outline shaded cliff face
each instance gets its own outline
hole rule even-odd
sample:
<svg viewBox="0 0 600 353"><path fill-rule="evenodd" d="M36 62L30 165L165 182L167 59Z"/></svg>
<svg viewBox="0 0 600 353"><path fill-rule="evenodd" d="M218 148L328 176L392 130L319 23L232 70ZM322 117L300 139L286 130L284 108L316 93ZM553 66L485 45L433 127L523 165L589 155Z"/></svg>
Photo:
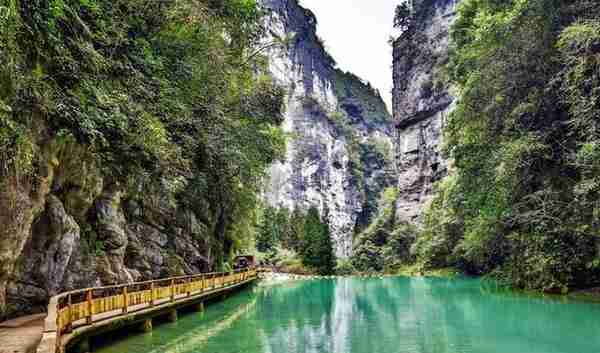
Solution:
<svg viewBox="0 0 600 353"><path fill-rule="evenodd" d="M432 184L447 175L448 163L440 153L442 145L442 128L453 106L453 98L444 82L442 68L447 63L448 57L449 30L456 16L455 11L458 0L415 0L413 4L414 19L409 28L394 44L393 71L394 77L393 100L393 113L397 131L397 154L398 184L401 192L397 206L397 218L401 221L418 222L425 204L432 198Z"/></svg>
<svg viewBox="0 0 600 353"><path fill-rule="evenodd" d="M0 292L8 314L44 311L49 297L63 291L99 285L113 284L201 272L213 268L215 261L213 243L223 238L223 231L218 222L220 210L208 211L200 215L176 204L167 188L158 186L140 193L127 189L122 185L101 176L98 166L92 161L84 148L74 142L64 143L53 142L45 146L47 163L39 180L13 180L0 191L0 218L2 222L0 263L2 272L0 278Z"/></svg>
<svg viewBox="0 0 600 353"><path fill-rule="evenodd" d="M297 0L264 0L260 2L267 13L268 42L288 38L286 48L274 48L268 53L271 71L281 85L286 87L288 93L287 97L284 127L291 137L288 146L286 161L272 166L265 194L266 201L273 206L304 209L315 205L330 225L337 257L345 258L351 254L354 230L367 224L375 210L378 195L384 187L393 183L388 173L393 160L392 136L393 130L388 112L378 92L352 74L342 72L336 69L334 59L327 53L316 34L317 19L310 11L299 6Z"/></svg>

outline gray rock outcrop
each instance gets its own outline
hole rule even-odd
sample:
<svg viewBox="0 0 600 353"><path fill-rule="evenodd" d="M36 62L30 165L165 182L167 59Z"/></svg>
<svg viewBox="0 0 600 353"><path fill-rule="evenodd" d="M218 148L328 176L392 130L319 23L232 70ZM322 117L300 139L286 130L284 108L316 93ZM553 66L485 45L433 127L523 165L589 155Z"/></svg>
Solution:
<svg viewBox="0 0 600 353"><path fill-rule="evenodd" d="M330 225L337 257L348 257L352 251L353 236L356 230L367 223L374 212L377 198L383 188L394 183L390 173L393 160L393 131L390 116L378 92L356 76L337 70L335 61L326 51L316 33L317 19L311 11L300 6L297 0L262 0L261 4L268 12L266 20L268 35L264 42L286 42L285 47L275 46L269 51L270 71L288 91L284 128L292 137L289 142L286 161L272 166L264 198L273 206L304 209L315 205Z"/></svg>
<svg viewBox="0 0 600 353"><path fill-rule="evenodd" d="M160 278L169 276L197 273L214 269L215 259L211 245L217 243L222 236L217 219L222 210L207 211L200 215L169 200L169 192L159 185L143 192L130 191L117 182L101 177L100 169L86 155L85 148L74 143L59 144L51 142L45 146L47 164L37 179L8 180L0 192L0 218L4 226L0 231L0 262L2 269L0 276L0 301L5 316L45 311L48 298L60 292L80 288Z"/></svg>

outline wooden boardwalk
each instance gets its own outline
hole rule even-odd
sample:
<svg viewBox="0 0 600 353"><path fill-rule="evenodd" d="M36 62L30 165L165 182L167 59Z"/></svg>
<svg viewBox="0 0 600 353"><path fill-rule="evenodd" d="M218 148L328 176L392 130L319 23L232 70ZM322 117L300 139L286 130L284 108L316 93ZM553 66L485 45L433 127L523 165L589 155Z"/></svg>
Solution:
<svg viewBox="0 0 600 353"><path fill-rule="evenodd" d="M39 315L34 315L22 317L0 323L0 353L30 353L35 351L42 337L44 326L44 320L47 314L37 314Z"/></svg>
<svg viewBox="0 0 600 353"><path fill-rule="evenodd" d="M152 317L166 314L171 321L177 320L177 309L185 306L196 305L198 310L203 310L203 302L209 298L221 295L252 282L257 279L257 271L254 267L230 272L203 274L113 286L83 289L61 294L51 298L47 314L19 318L0 324L0 353L63 353L71 343L78 342L89 345L87 338L92 335L133 325L137 325L145 330L152 330ZM84 351L90 347L83 346Z"/></svg>

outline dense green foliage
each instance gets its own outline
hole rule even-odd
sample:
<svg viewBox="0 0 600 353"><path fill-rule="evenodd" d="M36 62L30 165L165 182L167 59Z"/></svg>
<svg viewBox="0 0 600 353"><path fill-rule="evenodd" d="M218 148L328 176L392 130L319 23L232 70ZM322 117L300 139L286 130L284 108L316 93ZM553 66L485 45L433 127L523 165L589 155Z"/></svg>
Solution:
<svg viewBox="0 0 600 353"><path fill-rule="evenodd" d="M256 249L260 252L266 253L274 251L279 247L291 250L296 252L300 250L301 242L303 235L304 214L297 210L292 213L286 208L276 208L268 205L263 211L258 226L258 230L256 236Z"/></svg>
<svg viewBox="0 0 600 353"><path fill-rule="evenodd" d="M378 209L378 214L367 228L357 236L354 246L354 251L351 261L354 270L361 272L378 272L383 271L390 272L405 264L413 262L413 258L410 252L411 245L413 244L416 231L413 227L407 224L398 224L396 221L396 203L399 192L396 188L388 188L382 195Z"/></svg>
<svg viewBox="0 0 600 353"><path fill-rule="evenodd" d="M312 207L306 213L299 210L291 212L285 208L275 208L268 205L263 211L259 221L256 239L256 248L268 262L285 267L299 260L304 267L301 272L312 271L322 275L332 274L335 264L335 259L329 226L321 220L318 209Z"/></svg>
<svg viewBox="0 0 600 353"><path fill-rule="evenodd" d="M312 206L307 213L304 225L304 232L300 254L304 265L316 269L317 273L324 275L332 274L335 266L335 259L329 226L321 220L318 209Z"/></svg>
<svg viewBox="0 0 600 353"><path fill-rule="evenodd" d="M439 186L438 195L427 213L424 233L414 248L420 262L429 267L453 265L475 274L491 273L519 287L549 290L565 290L570 287L596 285L600 280L600 68L600 8L596 1L522 0L505 1L489 0L464 0L459 7L458 18L453 28L449 72L451 81L458 89L459 100L446 128L447 151L455 163L454 175Z"/></svg>
<svg viewBox="0 0 600 353"><path fill-rule="evenodd" d="M266 74L264 58L254 52L263 30L260 25L260 12L254 0L168 0L164 1L120 0L3 0L0 28L0 150L2 180L28 179L35 183L45 164L43 150L50 140L69 140L88 150L107 183L116 183L136 192L127 195L134 198L157 188L165 189L176 203L193 211L203 220L208 212L215 217L220 238L214 242L216 253L227 253L248 234L256 202L256 197L266 166L283 155L285 140L279 128L284 92L272 83Z"/></svg>

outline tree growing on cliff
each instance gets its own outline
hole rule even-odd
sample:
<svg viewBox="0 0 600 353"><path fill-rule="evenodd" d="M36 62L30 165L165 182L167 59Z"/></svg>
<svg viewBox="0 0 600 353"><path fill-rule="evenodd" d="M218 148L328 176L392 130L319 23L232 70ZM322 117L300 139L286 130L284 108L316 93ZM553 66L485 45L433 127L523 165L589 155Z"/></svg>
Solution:
<svg viewBox="0 0 600 353"><path fill-rule="evenodd" d="M394 27L399 29L403 31L407 29L410 25L412 20L412 11L407 1L403 3L397 6L395 10L394 23Z"/></svg>

